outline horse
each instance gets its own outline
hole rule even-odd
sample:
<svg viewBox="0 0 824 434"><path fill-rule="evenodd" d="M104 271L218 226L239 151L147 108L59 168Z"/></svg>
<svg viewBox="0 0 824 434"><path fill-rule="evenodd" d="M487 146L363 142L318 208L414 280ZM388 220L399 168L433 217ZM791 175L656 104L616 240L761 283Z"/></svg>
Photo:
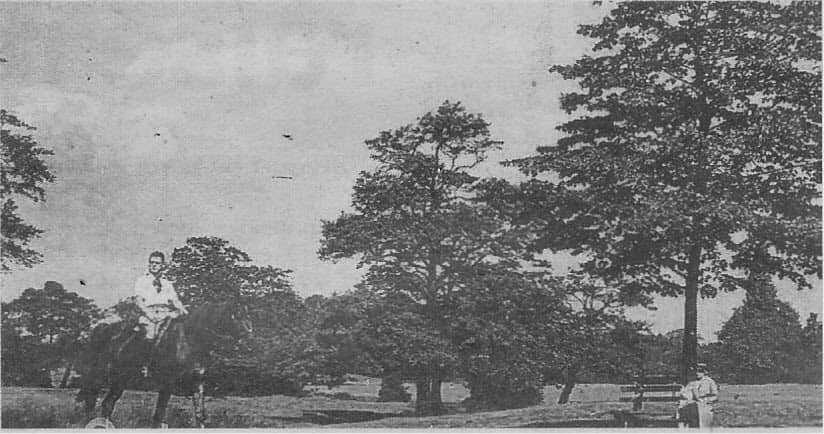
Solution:
<svg viewBox="0 0 824 434"><path fill-rule="evenodd" d="M192 397L197 427L205 428L206 414L204 403L204 375L210 359L210 353L224 339L234 341L253 331L247 310L236 303L226 302L221 303L211 302L195 308L187 315L170 320L163 334L156 343L150 342L140 336L134 330L135 322L125 321L97 326L91 333L81 379L81 386L76 398L78 402L84 403L87 419L93 419L99 393L104 387L108 390L101 404L101 416L108 422L117 401L129 384L142 376L141 369L148 364L151 380L158 392L158 396L152 422L152 428L166 427L166 408L172 393Z"/></svg>

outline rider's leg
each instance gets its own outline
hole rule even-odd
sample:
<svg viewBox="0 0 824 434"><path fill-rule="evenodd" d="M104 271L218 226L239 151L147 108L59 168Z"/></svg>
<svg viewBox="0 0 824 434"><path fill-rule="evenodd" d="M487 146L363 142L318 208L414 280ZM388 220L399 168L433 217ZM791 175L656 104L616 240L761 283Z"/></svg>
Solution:
<svg viewBox="0 0 824 434"><path fill-rule="evenodd" d="M145 362L141 367L141 375L144 377L148 377L154 347L151 342L156 338L156 323L154 320L154 316L153 312L147 312L139 317L138 321L140 329L144 332L144 338L145 346L140 353L145 355ZM152 314L152 319L147 315Z"/></svg>
<svg viewBox="0 0 824 434"><path fill-rule="evenodd" d="M170 385L163 385L158 394L158 398L155 411L153 416L152 425L153 428L161 428L166 426L166 410L171 394Z"/></svg>

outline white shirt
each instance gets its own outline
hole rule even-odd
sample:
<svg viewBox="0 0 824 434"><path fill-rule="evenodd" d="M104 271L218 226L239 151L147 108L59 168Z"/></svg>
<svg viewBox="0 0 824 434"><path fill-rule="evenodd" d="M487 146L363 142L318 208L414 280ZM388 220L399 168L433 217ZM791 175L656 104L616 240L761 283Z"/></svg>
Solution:
<svg viewBox="0 0 824 434"><path fill-rule="evenodd" d="M160 278L160 291L158 292L157 288L154 284L155 276L150 273L145 274L136 280L134 292L139 302L142 306L167 305L170 303L179 310L185 309L176 292L171 282L165 278Z"/></svg>

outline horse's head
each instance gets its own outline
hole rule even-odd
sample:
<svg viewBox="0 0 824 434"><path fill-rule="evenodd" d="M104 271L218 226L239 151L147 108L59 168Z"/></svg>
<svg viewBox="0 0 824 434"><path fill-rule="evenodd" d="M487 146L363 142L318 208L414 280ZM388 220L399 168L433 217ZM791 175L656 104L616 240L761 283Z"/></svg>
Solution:
<svg viewBox="0 0 824 434"><path fill-rule="evenodd" d="M238 339L253 332L251 317L247 306L243 304L234 302L216 302L214 303L207 303L193 309L190 313L189 317L186 321L190 327L199 330L204 330L216 335L234 339Z"/></svg>

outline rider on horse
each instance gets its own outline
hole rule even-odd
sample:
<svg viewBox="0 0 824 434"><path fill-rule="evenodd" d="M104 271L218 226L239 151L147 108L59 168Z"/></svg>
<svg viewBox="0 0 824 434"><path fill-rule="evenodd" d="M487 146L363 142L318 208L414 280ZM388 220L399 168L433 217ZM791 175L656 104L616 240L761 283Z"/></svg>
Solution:
<svg viewBox="0 0 824 434"><path fill-rule="evenodd" d="M161 276L165 263L165 257L162 252L156 251L149 255L148 272L137 279L134 290L136 304L143 311L138 321L139 325L145 330L147 339L152 340L159 336L170 320L187 313L187 309L180 300L171 282Z"/></svg>

